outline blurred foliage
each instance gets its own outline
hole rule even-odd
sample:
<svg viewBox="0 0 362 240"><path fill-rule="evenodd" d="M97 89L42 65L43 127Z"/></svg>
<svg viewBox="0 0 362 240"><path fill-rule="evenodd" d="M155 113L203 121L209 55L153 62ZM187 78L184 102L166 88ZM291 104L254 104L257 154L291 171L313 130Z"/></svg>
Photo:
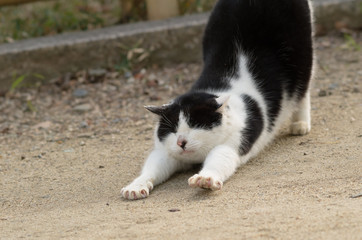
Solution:
<svg viewBox="0 0 362 240"><path fill-rule="evenodd" d="M112 0L107 1L103 0L94 1L82 0L67 1L57 1L37 2L23 5L4 7L0 8L0 42L11 42L15 40L48 35L52 35L68 31L83 30L98 28L116 23L120 14L120 10L118 6L118 1Z"/></svg>
<svg viewBox="0 0 362 240"><path fill-rule="evenodd" d="M35 78L39 80L43 80L45 79L43 75L37 73L31 74L25 74L18 76L17 76L15 72L13 75L13 81L10 88L10 92L12 92L19 88L24 87L24 81L27 77L31 77Z"/></svg>
<svg viewBox="0 0 362 240"><path fill-rule="evenodd" d="M199 13L211 10L216 1L217 0L179 0L180 13L183 15L188 14L195 13Z"/></svg>
<svg viewBox="0 0 362 240"><path fill-rule="evenodd" d="M86 30L108 26L120 23L126 23L146 20L147 16L146 11L146 4L144 0L134 0L134 6L130 12L122 14L122 11L119 0L76 0L70 1L52 0L54 1L38 2L16 6L0 7L0 42L12 42L16 40L56 34L69 31L73 31ZM216 0L179 0L180 13L183 15L198 12L210 11Z"/></svg>
<svg viewBox="0 0 362 240"><path fill-rule="evenodd" d="M120 56L120 62L113 67L118 71L124 73L131 71L137 65L146 61L150 55L151 51L147 49L141 48L143 41L143 39L141 39L132 46L127 46L123 44L119 44L122 50L122 52Z"/></svg>
<svg viewBox="0 0 362 240"><path fill-rule="evenodd" d="M361 49L361 47L356 41L353 37L352 35L346 33L345 35L344 33L344 37L347 47L351 49L356 51L360 51Z"/></svg>

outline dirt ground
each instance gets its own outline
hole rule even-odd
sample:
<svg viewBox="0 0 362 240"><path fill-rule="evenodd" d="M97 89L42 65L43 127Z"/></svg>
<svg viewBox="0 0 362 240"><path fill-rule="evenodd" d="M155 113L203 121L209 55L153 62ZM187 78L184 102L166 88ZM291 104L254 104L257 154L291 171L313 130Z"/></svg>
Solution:
<svg viewBox="0 0 362 240"><path fill-rule="evenodd" d="M356 44L337 37L318 38L316 44L318 60L316 77L312 89L312 130L310 134L300 137L291 137L285 129L264 152L239 169L235 175L225 183L223 189L217 192L190 188L186 180L198 170L177 174L165 183L155 188L150 197L144 200L132 201L121 199L120 190L138 175L147 153L151 150L154 118L143 109L143 105L160 104L185 91L200 72L201 66L197 64L181 65L165 68L155 66L151 69L121 75L115 72L100 69L68 74L38 88L19 90L0 96L0 239L169 239L362 239L362 50L356 51L357 45L362 46L362 36L355 36Z"/></svg>

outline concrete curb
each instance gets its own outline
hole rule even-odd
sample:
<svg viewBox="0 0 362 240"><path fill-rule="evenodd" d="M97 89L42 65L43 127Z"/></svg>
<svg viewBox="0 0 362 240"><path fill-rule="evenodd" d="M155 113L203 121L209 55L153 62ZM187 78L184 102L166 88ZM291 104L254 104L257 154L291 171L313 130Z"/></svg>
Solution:
<svg viewBox="0 0 362 240"><path fill-rule="evenodd" d="M13 43L0 45L0 90L8 90L15 76L28 75L27 82L40 81L30 76L34 74L42 74L47 80L68 72L73 72L81 69L113 67L121 61L121 56L127 53L123 46L130 47L141 40L141 48L149 50L151 54L148 60L153 63L163 64L185 62L196 62L201 60L201 44L202 36L209 14L207 13L181 17L162 21L145 22L111 27L84 32L78 32L26 40ZM352 28L362 28L362 0L320 0L314 4L314 12L317 29L327 32L335 28L335 23L339 21Z"/></svg>

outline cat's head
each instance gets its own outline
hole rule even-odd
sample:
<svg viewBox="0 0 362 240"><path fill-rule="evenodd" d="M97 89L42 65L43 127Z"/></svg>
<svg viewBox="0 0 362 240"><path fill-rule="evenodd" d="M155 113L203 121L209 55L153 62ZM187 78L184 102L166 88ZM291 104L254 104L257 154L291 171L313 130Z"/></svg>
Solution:
<svg viewBox="0 0 362 240"><path fill-rule="evenodd" d="M183 159L204 157L213 147L217 145L222 134L221 128L224 109L227 103L228 97L219 97L212 94L201 92L193 92L181 96L177 98L172 102L159 107L151 106L147 106L146 109L159 116L159 121L156 133L159 142L165 146L167 150L173 157Z"/></svg>

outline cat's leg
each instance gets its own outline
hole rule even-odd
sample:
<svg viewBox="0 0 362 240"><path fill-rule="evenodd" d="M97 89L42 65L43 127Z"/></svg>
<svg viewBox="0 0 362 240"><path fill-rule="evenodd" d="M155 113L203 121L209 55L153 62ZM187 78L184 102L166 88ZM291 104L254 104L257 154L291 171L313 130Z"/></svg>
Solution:
<svg viewBox="0 0 362 240"><path fill-rule="evenodd" d="M297 111L293 113L291 126L290 125L290 130L291 134L296 135L303 135L308 134L311 128L311 118L310 113L311 109L310 100L310 91L308 90L304 98L299 103Z"/></svg>
<svg viewBox="0 0 362 240"><path fill-rule="evenodd" d="M164 150L156 149L151 152L146 161L144 165L140 176L135 179L132 183L125 187L121 191L121 195L125 198L134 200L148 197L149 194L153 187L163 182L168 179L171 175L177 171L187 167L186 165L168 157Z"/></svg>
<svg viewBox="0 0 362 240"><path fill-rule="evenodd" d="M189 178L188 182L189 186L194 187L208 188L212 190L219 190L223 187L223 182L229 178L235 171L240 164L240 158L237 152L233 148L223 145L221 145L214 148L208 155L204 163L201 171L190 178Z"/></svg>

